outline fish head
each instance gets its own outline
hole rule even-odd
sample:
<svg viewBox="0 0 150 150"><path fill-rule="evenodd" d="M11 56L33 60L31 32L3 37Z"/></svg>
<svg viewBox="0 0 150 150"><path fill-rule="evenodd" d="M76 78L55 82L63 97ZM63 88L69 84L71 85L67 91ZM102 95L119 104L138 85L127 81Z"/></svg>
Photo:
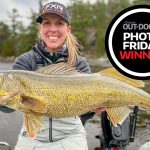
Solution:
<svg viewBox="0 0 150 150"><path fill-rule="evenodd" d="M17 89L19 89L15 87L17 86L15 79L11 73L7 73L8 72L4 73L0 73L0 105L11 106L15 105L10 101L16 96L17 92Z"/></svg>
<svg viewBox="0 0 150 150"><path fill-rule="evenodd" d="M3 87L4 85L4 74L2 73L0 73L0 105L1 104L3 103L1 102L3 99L3 98L6 94L4 91Z"/></svg>
<svg viewBox="0 0 150 150"><path fill-rule="evenodd" d="M4 79L4 76L1 72L0 75L0 90L2 87Z"/></svg>
<svg viewBox="0 0 150 150"><path fill-rule="evenodd" d="M0 96L3 96L4 93L8 93L6 94L11 93L17 92L15 91L19 88L17 88L17 84L15 79L11 73L0 73Z"/></svg>
<svg viewBox="0 0 150 150"><path fill-rule="evenodd" d="M11 106L9 107L13 106L13 103L10 103L12 99L17 93L16 91L15 93L14 85L15 81L14 83L14 79L12 75L5 73L0 73L0 105Z"/></svg>

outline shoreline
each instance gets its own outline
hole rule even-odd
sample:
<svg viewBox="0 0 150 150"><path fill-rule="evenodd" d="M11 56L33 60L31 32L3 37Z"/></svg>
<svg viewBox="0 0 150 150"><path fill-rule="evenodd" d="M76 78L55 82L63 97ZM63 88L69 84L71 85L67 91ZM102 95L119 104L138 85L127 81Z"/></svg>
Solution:
<svg viewBox="0 0 150 150"><path fill-rule="evenodd" d="M7 62L5 63L9 62L13 62L16 58L15 56L11 56L3 57L0 56L0 62Z"/></svg>

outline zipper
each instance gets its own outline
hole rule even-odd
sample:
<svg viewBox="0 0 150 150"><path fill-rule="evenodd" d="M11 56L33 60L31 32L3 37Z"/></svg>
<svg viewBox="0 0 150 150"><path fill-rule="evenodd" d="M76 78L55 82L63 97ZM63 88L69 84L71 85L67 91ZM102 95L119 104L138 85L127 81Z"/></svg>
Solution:
<svg viewBox="0 0 150 150"><path fill-rule="evenodd" d="M49 118L49 141L52 142L53 142L52 135L52 118Z"/></svg>

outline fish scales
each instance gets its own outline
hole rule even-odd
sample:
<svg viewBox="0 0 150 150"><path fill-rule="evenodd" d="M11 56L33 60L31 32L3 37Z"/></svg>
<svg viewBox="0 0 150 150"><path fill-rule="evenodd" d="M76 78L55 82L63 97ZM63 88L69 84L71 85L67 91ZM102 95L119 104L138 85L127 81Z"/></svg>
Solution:
<svg viewBox="0 0 150 150"><path fill-rule="evenodd" d="M97 74L85 78L85 76L83 75L63 76L59 76L56 78L52 76L50 78L46 79L42 75L40 79L38 75L38 80L34 77L33 80L31 77L29 78L25 76L21 76L23 77L19 79L28 85L29 86L23 86L22 88L25 92L28 91L30 96L39 98L39 97L47 104L48 110L47 115L51 117L61 117L70 116L88 111L91 107L93 104L93 110L96 106L94 105L97 105L97 101L100 101L99 106L110 107L115 107L119 105L129 104L130 102L126 100L130 97L131 103L132 106L136 100L140 97L139 92L140 91L135 88L125 84L125 88L119 85L123 83L121 81L117 81L117 84L115 79L112 81L107 83L108 80L109 82L110 77L97 76ZM137 96L131 93L135 92L133 93L137 92ZM115 96L115 100L111 99ZM103 84L104 79L105 80L105 84ZM77 108L78 105L80 109ZM31 81L29 82L26 81ZM38 85L37 82L38 81Z"/></svg>
<svg viewBox="0 0 150 150"><path fill-rule="evenodd" d="M41 92L44 96L42 97L44 102L45 101L48 102L48 106L52 107L54 112L53 114L57 116L58 118L58 109L60 109L60 111L63 107L61 106L63 105L70 106L70 109L75 111L77 111L73 109L73 105L74 107L76 109L75 101L81 100L83 99L82 103L79 105L82 109L85 104L85 100L89 98L90 96L86 95L91 91L91 95L95 93L95 89L94 88L90 90L91 89L86 88L86 86L81 89L80 86L80 85L84 84L80 81L76 82L76 84L73 83L75 83L73 79L72 81L72 76L69 80L68 77L66 81L66 79L62 80L62 77L60 77L60 80L58 77L56 81L52 78L49 80L44 81L43 79L37 81L41 84L37 84L40 85L40 89L42 89L42 92ZM32 93L33 94L29 96L41 96L39 95L40 91L37 95L37 91L39 91L38 87L34 81L33 79L33 82L29 85L30 93ZM29 79L27 79L23 76L21 81L27 82L25 81ZM68 105L68 101L72 100L72 105L70 104ZM83 83L89 84L89 82L82 81L85 82ZM48 83L52 83L50 87ZM65 114L67 109L65 109L64 108ZM92 86L95 84L91 84ZM60 104L59 106L58 108L58 104ZM75 84L74 85L74 86L71 85ZM76 78L75 80L77 80ZM93 93L92 91L93 89ZM56 102L57 100L57 104ZM49 94L50 93L52 94Z"/></svg>

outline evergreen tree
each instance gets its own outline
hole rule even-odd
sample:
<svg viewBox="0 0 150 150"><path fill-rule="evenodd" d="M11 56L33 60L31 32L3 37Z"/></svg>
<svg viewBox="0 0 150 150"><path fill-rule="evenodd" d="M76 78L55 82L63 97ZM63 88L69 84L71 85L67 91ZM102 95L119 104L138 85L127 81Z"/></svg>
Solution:
<svg viewBox="0 0 150 150"><path fill-rule="evenodd" d="M19 21L19 17L20 19L21 17L19 14L17 9L13 8L11 12L10 13L9 17L10 19L10 23L11 25L10 26L12 34L12 36L14 36L15 37L17 33L18 31L19 33L18 28L21 24L21 21Z"/></svg>
<svg viewBox="0 0 150 150"><path fill-rule="evenodd" d="M19 37L20 32L23 32L20 30L24 28L21 21L19 20L21 16L19 14L17 9L12 9L12 11L11 11L9 16L10 20L9 32L8 36L9 34L8 39L7 37L3 43L2 50L2 55L5 56L15 56L17 53L19 46L20 42L19 44L20 35Z"/></svg>
<svg viewBox="0 0 150 150"><path fill-rule="evenodd" d="M18 55L19 55L25 52L30 50L31 49L33 45L35 45L38 33L38 29L37 29L38 27L36 22L35 21L37 14L38 13L35 13L32 9L31 12L31 16L29 17L30 21L30 24L25 28L27 29L23 29L24 31L25 32L20 32L19 35L20 39L19 37L19 44L20 42L19 47L19 49L17 53L15 54Z"/></svg>
<svg viewBox="0 0 150 150"><path fill-rule="evenodd" d="M87 34L87 27L90 26L91 22L90 21L91 15L90 11L91 11L89 3L83 3L83 1L77 0L79 1L74 0L70 1L72 2L70 7L68 8L71 16L71 21L72 31L73 33L79 40L85 48L86 50L87 46L87 42L86 40Z"/></svg>
<svg viewBox="0 0 150 150"><path fill-rule="evenodd" d="M108 0L107 9L107 13L109 21L113 20L111 19L115 17L113 16L116 16L119 12L128 7L132 5L131 4L130 0Z"/></svg>
<svg viewBox="0 0 150 150"><path fill-rule="evenodd" d="M1 21L0 24L0 32L1 30L0 35L0 46L1 44L0 50L0 54L1 56L5 55L5 52L3 48L6 43L6 40L9 38L10 34L11 33L8 25Z"/></svg>
<svg viewBox="0 0 150 150"><path fill-rule="evenodd" d="M150 5L150 0L133 0L132 3L134 5Z"/></svg>
<svg viewBox="0 0 150 150"><path fill-rule="evenodd" d="M105 35L107 27L107 22L106 9L106 5L104 1L101 1L97 0L97 1L94 5L94 10L93 14L95 15L96 19L95 19L96 35L95 48L96 52L96 56L102 56L105 52Z"/></svg>

